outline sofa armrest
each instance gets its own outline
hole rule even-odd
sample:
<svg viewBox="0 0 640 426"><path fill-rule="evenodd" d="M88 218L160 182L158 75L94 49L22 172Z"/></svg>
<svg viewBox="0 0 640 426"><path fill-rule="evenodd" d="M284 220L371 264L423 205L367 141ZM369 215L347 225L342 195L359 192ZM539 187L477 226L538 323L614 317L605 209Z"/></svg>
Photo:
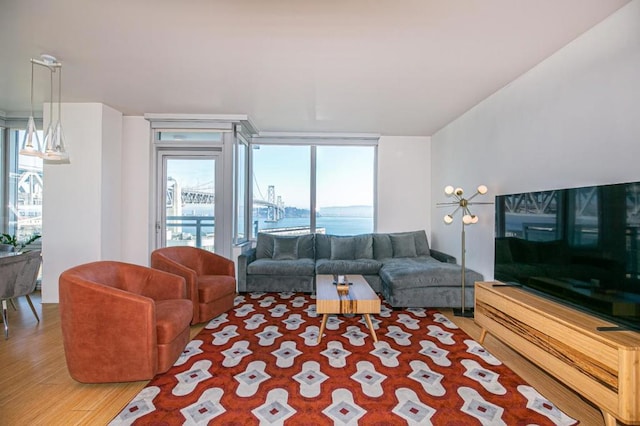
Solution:
<svg viewBox="0 0 640 426"><path fill-rule="evenodd" d="M256 249L252 248L238 256L238 280L237 278L238 290L240 292L247 292L247 282L246 278L247 274L247 266L252 262L256 260Z"/></svg>
<svg viewBox="0 0 640 426"><path fill-rule="evenodd" d="M439 251L438 250L430 249L430 256L441 262L446 263L457 264L456 259L455 257Z"/></svg>

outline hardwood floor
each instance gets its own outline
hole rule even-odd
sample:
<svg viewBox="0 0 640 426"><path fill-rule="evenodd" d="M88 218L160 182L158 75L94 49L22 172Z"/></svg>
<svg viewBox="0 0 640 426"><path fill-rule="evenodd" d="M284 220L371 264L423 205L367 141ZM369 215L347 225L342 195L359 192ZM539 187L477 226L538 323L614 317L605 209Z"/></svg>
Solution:
<svg viewBox="0 0 640 426"><path fill-rule="evenodd" d="M9 324L10 336L8 340L0 336L0 425L98 425L107 424L144 386L147 382L90 385L77 383L69 375L66 367L61 336L58 308L56 304L42 304L37 292L31 297L42 321L37 323L24 298L17 299L18 310L9 309ZM520 356L489 336L485 342L486 348L570 416L579 420L584 426L599 426L604 424L601 412ZM481 332L471 319L455 317L447 310L441 311L476 340ZM203 326L194 326L191 331L192 337L201 330Z"/></svg>

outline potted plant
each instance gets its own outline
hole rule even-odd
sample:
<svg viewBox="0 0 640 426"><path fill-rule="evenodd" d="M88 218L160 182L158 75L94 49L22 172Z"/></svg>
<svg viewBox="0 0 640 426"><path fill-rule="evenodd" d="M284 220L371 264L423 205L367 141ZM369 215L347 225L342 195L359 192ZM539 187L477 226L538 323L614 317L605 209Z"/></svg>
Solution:
<svg viewBox="0 0 640 426"><path fill-rule="evenodd" d="M27 239L22 241L18 241L16 235L11 235L6 233L0 234L0 251L22 251L25 247L42 237L38 234L33 234Z"/></svg>

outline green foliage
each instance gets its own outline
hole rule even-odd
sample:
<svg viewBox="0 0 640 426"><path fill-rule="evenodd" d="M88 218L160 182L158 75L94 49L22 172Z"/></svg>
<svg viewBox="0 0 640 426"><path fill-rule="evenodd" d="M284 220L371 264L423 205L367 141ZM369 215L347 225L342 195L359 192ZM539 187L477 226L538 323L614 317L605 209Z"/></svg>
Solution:
<svg viewBox="0 0 640 426"><path fill-rule="evenodd" d="M4 233L0 235L0 244L8 244L12 246L19 251L23 249L41 237L41 235L37 234L33 234L27 239L23 241L18 241L16 235L12 235Z"/></svg>

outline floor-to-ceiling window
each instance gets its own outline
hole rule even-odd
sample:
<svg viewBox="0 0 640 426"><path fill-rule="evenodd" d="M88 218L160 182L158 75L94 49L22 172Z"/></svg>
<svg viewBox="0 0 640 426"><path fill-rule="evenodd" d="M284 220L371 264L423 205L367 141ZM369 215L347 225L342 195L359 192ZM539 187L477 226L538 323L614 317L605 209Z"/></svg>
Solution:
<svg viewBox="0 0 640 426"><path fill-rule="evenodd" d="M274 230L286 229L290 232L297 230L308 233L311 224L310 205L310 146L273 145L253 145L253 219L254 233L267 229Z"/></svg>
<svg viewBox="0 0 640 426"><path fill-rule="evenodd" d="M3 164L7 169L3 176L8 177L3 190L3 194L6 204L4 227L4 233L15 235L18 241L25 241L36 235L42 235L43 165L43 160L39 157L19 155L20 144L24 136L24 130L10 129L4 133L8 136L8 143L4 143L6 159ZM43 137L42 132L38 132L41 139Z"/></svg>
<svg viewBox="0 0 640 426"><path fill-rule="evenodd" d="M253 145L253 217L254 235L258 232L293 234L314 232L338 235L352 235L374 231L376 145L336 145L294 144L284 145L259 143Z"/></svg>
<svg viewBox="0 0 640 426"><path fill-rule="evenodd" d="M350 235L373 232L374 228L374 208L375 148L371 146L317 146L316 155L316 229L324 229L328 233L335 235Z"/></svg>

